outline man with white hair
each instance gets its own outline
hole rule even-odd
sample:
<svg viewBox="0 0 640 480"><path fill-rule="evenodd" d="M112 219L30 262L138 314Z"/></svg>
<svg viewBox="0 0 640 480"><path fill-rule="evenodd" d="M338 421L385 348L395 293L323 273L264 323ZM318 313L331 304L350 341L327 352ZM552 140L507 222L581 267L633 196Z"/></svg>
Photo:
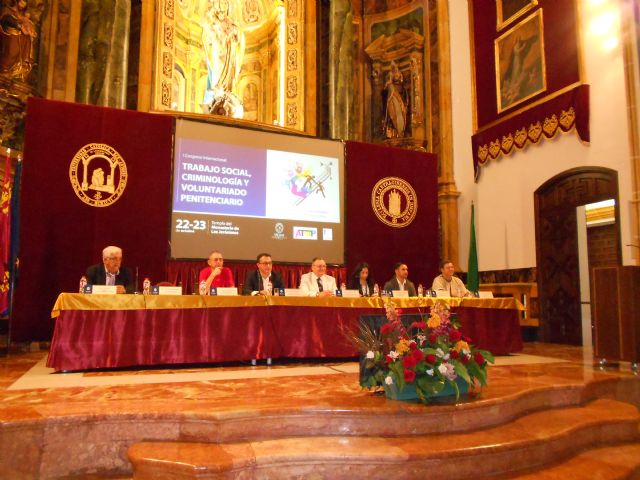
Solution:
<svg viewBox="0 0 640 480"><path fill-rule="evenodd" d="M130 270L128 268L121 266L122 258L122 249L115 246L109 246L104 248L102 253L103 263L90 266L87 270L86 274L88 283L94 285L115 285L119 294L126 293L134 293L135 287L133 277Z"/></svg>

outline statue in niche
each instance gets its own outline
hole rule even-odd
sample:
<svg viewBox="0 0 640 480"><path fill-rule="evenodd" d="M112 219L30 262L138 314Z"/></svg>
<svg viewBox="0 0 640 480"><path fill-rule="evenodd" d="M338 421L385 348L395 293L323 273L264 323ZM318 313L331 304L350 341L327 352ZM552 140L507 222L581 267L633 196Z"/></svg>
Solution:
<svg viewBox="0 0 640 480"><path fill-rule="evenodd" d="M390 67L385 83L383 93L384 114L383 127L383 134L388 138L400 138L404 137L407 124L407 114L408 96L404 84L404 78L402 73L395 62L396 61L392 61Z"/></svg>
<svg viewBox="0 0 640 480"><path fill-rule="evenodd" d="M34 63L33 47L37 32L35 26L27 12L27 2L23 0L16 1L10 0L0 7L0 43L2 47L0 51L0 73L8 75L13 78L19 78L24 81L31 70Z"/></svg>
<svg viewBox="0 0 640 480"><path fill-rule="evenodd" d="M247 24L256 23L260 20L260 13L259 2L256 0L245 0L243 3L243 16L244 20Z"/></svg>
<svg viewBox="0 0 640 480"><path fill-rule="evenodd" d="M244 51L244 36L232 17L230 4L228 0L209 0L207 8L205 12L202 37L207 67L207 81L204 99L204 107L206 112L239 118L243 118L243 109L242 104L232 90L238 77Z"/></svg>

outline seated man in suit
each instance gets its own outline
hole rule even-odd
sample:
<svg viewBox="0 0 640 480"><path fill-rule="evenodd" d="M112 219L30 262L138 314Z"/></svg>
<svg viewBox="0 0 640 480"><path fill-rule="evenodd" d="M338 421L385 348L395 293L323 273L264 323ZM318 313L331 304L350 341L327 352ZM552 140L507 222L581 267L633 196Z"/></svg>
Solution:
<svg viewBox="0 0 640 480"><path fill-rule="evenodd" d="M417 296L415 287L413 283L408 279L408 269L407 265L401 262L397 262L394 267L395 273L394 277L385 283L384 288L385 291L396 290L407 290L410 297L414 297Z"/></svg>
<svg viewBox="0 0 640 480"><path fill-rule="evenodd" d="M333 296L335 291L337 288L335 278L326 274L326 263L324 259L319 257L313 259L311 266L311 272L302 275L299 289L307 296L319 296L323 297L328 296Z"/></svg>
<svg viewBox="0 0 640 480"><path fill-rule="evenodd" d="M123 256L121 248L114 246L109 246L104 248L102 253L103 263L90 266L86 271L87 283L94 285L115 285L119 294L128 293L134 293L135 288L133 276L128 268L121 266Z"/></svg>
<svg viewBox="0 0 640 480"><path fill-rule="evenodd" d="M440 268L441 274L434 278L432 286L432 290L439 292L446 292L449 297L467 297L472 295L470 291L468 290L460 279L454 275L454 264L449 260L442 260L440 263Z"/></svg>
<svg viewBox="0 0 640 480"><path fill-rule="evenodd" d="M223 266L224 261L221 252L214 250L210 253L207 263L209 265L200 271L198 282L206 281L206 292L209 292L211 287L234 287L235 285L232 272L229 268Z"/></svg>
<svg viewBox="0 0 640 480"><path fill-rule="evenodd" d="M271 255L267 253L260 253L257 257L257 270L247 272L243 288L243 295L271 295L274 288L285 288L280 274L272 270L273 263Z"/></svg>

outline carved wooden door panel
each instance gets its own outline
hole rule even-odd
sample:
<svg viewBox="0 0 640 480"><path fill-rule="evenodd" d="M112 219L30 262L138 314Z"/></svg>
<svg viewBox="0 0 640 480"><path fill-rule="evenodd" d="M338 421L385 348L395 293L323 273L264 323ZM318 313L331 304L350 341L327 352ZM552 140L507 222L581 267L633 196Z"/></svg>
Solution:
<svg viewBox="0 0 640 480"><path fill-rule="evenodd" d="M538 284L540 311L541 340L547 342L580 345L582 341L582 319L580 294L576 207L583 205L608 199L615 199L616 233L616 248L620 259L620 243L617 171L600 167L580 167L563 172L544 183L535 193L536 248Z"/></svg>
<svg viewBox="0 0 640 480"><path fill-rule="evenodd" d="M543 339L547 342L580 345L582 341L579 274L578 251L576 230L577 224L575 208L548 212L540 218L538 281L543 288L539 288L539 299L541 311L546 317L541 323Z"/></svg>

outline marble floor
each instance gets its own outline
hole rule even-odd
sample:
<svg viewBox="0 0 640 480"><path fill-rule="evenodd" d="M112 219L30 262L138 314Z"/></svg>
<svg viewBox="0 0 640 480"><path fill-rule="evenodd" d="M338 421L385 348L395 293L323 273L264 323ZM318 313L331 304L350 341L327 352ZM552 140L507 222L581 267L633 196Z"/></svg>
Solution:
<svg viewBox="0 0 640 480"><path fill-rule="evenodd" d="M486 408L487 415L466 418L466 428L483 428L501 415L514 415L513 410L530 411L541 407L533 401L539 391L566 388L563 398L568 398L574 390L588 386L594 392L611 382L624 381L625 392L631 392L636 409L640 406L640 380L625 363L601 369L590 352L578 347L528 343L520 354L499 357L489 371L489 385L480 393L455 400L443 400L428 406L393 401L361 389L358 384L358 365L355 361L295 362L275 362L271 366L243 364L218 366L214 365L136 370L98 371L79 373L55 373L46 367L46 351L14 354L0 358L0 450L17 457L12 466L22 460L39 462L39 468L18 470L15 478L95 478L88 468L70 469L51 459L66 455L63 446L53 448L47 436L64 435L68 442L87 443L94 431L83 431L81 427L100 418L110 419L108 439L119 438L119 452L110 460L103 460L97 471L107 472L103 478L130 470L124 452L133 440L177 438L200 442L204 436L202 422L215 420L215 427L208 426L206 435L215 437L215 441L232 441L265 438L265 430L274 429L267 419L292 414L315 419L328 412L332 417L357 413L360 417L370 415L367 434L389 435L386 424L375 425L375 416L409 412L447 412L455 404L456 415L472 409ZM95 465L95 450L108 447L96 441L91 452L83 451L74 461L78 465ZM141 422L148 422L148 430L143 436L122 425L135 421L137 429ZM299 436L298 427L288 425L277 433L282 436ZM27 447L30 434L42 444L39 453ZM351 435L362 427L353 419L344 434ZM25 443L15 442L15 432L28 431ZM318 423L315 427L321 435L333 434L327 429ZM247 426L251 420L259 419L262 427ZM577 403L591 394L581 390ZM29 430L35 425L44 425L42 431ZM72 476L69 471L82 472L84 476Z"/></svg>

